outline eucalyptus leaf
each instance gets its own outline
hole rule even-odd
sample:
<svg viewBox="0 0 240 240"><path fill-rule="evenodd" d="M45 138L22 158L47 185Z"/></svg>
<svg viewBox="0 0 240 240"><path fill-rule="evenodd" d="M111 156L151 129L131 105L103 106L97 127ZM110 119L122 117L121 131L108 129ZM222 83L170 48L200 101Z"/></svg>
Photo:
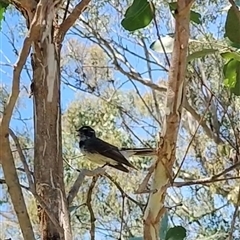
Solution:
<svg viewBox="0 0 240 240"><path fill-rule="evenodd" d="M236 52L225 52L220 54L222 57L223 58L226 60L229 60L234 59L238 61L240 61L240 54Z"/></svg>
<svg viewBox="0 0 240 240"><path fill-rule="evenodd" d="M232 6L228 11L227 17L225 25L225 36L229 38L229 40L233 42L233 43L237 43L240 44L240 22L239 18L236 13ZM240 15L240 13L238 10L238 15Z"/></svg>
<svg viewBox="0 0 240 240"><path fill-rule="evenodd" d="M230 59L224 66L223 73L224 71L224 82L223 82L225 87L229 88L230 91L234 94L238 96L240 95L240 61L239 61L235 59Z"/></svg>
<svg viewBox="0 0 240 240"><path fill-rule="evenodd" d="M123 19L121 22L121 24L124 28L125 29L129 31L134 31L145 27L148 25L149 25L153 18L155 12L155 8L152 2L150 3L149 1L145 0L134 0L133 4L127 9Z"/></svg>
<svg viewBox="0 0 240 240"><path fill-rule="evenodd" d="M4 2L0 1L0 31L1 29L1 23L4 18L4 14L9 4L8 4Z"/></svg>
<svg viewBox="0 0 240 240"><path fill-rule="evenodd" d="M166 236L165 240L183 240L186 236L186 229L184 227L180 226L176 226L174 227L169 229L166 235Z"/></svg>
<svg viewBox="0 0 240 240"><path fill-rule="evenodd" d="M219 50L215 49L202 49L201 51L197 51L192 53L193 54L188 55L187 59L189 61L187 62L194 60L194 59L203 57L209 54L213 54Z"/></svg>

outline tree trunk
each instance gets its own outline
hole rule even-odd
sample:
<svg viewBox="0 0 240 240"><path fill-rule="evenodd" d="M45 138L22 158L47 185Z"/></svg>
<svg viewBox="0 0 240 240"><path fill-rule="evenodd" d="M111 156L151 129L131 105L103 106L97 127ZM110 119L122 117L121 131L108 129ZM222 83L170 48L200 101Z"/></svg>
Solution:
<svg viewBox="0 0 240 240"><path fill-rule="evenodd" d="M38 203L38 214L40 222L41 236L41 240L55 240L57 239L68 240L72 239L68 208L63 179L62 138L61 129L60 88L60 58L61 44L67 31L79 17L81 13L85 10L90 0L83 0L77 4L70 14L58 26L57 10L64 1L58 0L43 0L39 1L29 0L25 0L17 1L13 0L9 2L15 6L22 14L25 17L28 30L29 30L23 44L22 50L14 70L12 92L0 123L0 141L2 138L6 152L0 150L0 159L5 164L3 168L6 180L15 210L19 220L24 239L35 239L19 183L10 148L8 136L8 128L12 113L19 94L19 89L20 75L32 47L31 61L33 72L33 77L31 87L31 95L33 95L34 117L34 184L29 182L30 187Z"/></svg>
<svg viewBox="0 0 240 240"><path fill-rule="evenodd" d="M37 193L42 199L51 212L51 216L55 218L60 225L61 221L61 215L63 206L63 202L65 202L65 193L63 179L62 143L61 130L60 88L60 45L56 44L54 37L55 30L53 24L55 13L53 9L46 17L46 25L49 29L46 28L42 35L33 44L33 52L31 56L32 60L33 74L33 80L32 87L34 99L34 127L35 131L34 144L34 174ZM57 227L49 217L46 210L39 203L38 208L38 214L40 222L41 234L42 240L47 240L64 239L62 226Z"/></svg>
<svg viewBox="0 0 240 240"><path fill-rule="evenodd" d="M190 8L193 1L189 0L177 0L177 9L175 19L176 22L175 27L175 35L174 46L169 74L167 94L166 105L166 113L164 123L162 129L158 151L158 158L155 165L151 190L153 190L150 194L148 203L144 215L144 240L159 240L159 233L160 221L166 211L164 204L167 188L172 177L172 170L176 157L175 155L176 151L177 136L181 119L182 105L186 67L187 59L187 52L189 35Z"/></svg>
<svg viewBox="0 0 240 240"><path fill-rule="evenodd" d="M34 146L34 174L37 194L42 197L48 207L53 215L59 222L62 206L61 191L64 197L65 195L63 180L63 168L61 140L61 120L60 97L60 49L53 41L52 31L49 31L49 34L40 45L39 41L34 43L34 51L32 56L33 72L34 110L34 125L35 131ZM38 208L39 212L39 216L43 240L60 239L60 234L42 207L39 204Z"/></svg>

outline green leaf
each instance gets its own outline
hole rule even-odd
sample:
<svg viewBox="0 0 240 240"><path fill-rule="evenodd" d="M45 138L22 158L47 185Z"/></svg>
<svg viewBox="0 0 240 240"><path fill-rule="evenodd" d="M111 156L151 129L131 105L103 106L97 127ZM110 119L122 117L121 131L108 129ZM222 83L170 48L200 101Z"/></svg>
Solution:
<svg viewBox="0 0 240 240"><path fill-rule="evenodd" d="M230 89L231 93L236 94L234 95L240 96L240 61L239 61L235 59L230 59L224 66L223 73L224 71L224 86Z"/></svg>
<svg viewBox="0 0 240 240"><path fill-rule="evenodd" d="M166 212L163 217L161 221L159 232L160 239L165 239L166 237L167 232L168 228L168 213Z"/></svg>
<svg viewBox="0 0 240 240"><path fill-rule="evenodd" d="M190 10L190 21L191 21L197 24L202 24L201 18L201 14L192 10ZM177 2L171 2L170 4L169 2L169 6L171 13L172 11L172 13L175 18L175 12L177 9Z"/></svg>
<svg viewBox="0 0 240 240"><path fill-rule="evenodd" d="M236 52L225 52L220 54L222 57L223 58L226 60L229 60L234 59L238 61L240 61L240 54Z"/></svg>
<svg viewBox="0 0 240 240"><path fill-rule="evenodd" d="M165 240L183 240L186 236L186 229L184 227L180 226L176 226L174 227L169 229L166 235L166 236Z"/></svg>
<svg viewBox="0 0 240 240"><path fill-rule="evenodd" d="M168 4L170 5L169 6L170 10L174 16L175 18L175 11L177 8L177 2L172 2Z"/></svg>
<svg viewBox="0 0 240 240"><path fill-rule="evenodd" d="M231 91L234 95L239 96L240 96L240 62L238 62L237 65L236 71L237 73L236 78L236 82L235 87L231 89Z"/></svg>
<svg viewBox="0 0 240 240"><path fill-rule="evenodd" d="M236 82L236 70L237 62L239 62L233 59L229 60L224 66L223 71L225 79L224 78L224 83L225 87L229 88L233 88L235 86Z"/></svg>
<svg viewBox="0 0 240 240"><path fill-rule="evenodd" d="M194 60L194 59L203 57L209 54L212 54L218 51L217 49L202 49L201 51L197 51L192 53L193 54L188 55L187 60L189 61L187 62Z"/></svg>
<svg viewBox="0 0 240 240"><path fill-rule="evenodd" d="M230 38L225 37L225 40L228 45L235 48L240 49L240 43L235 43L230 40L228 39Z"/></svg>
<svg viewBox="0 0 240 240"><path fill-rule="evenodd" d="M225 36L227 36L231 42L232 41L234 43L240 43L240 23L239 19L234 10L232 6L228 11L227 17L225 25ZM237 13L240 14L240 12Z"/></svg>
<svg viewBox="0 0 240 240"><path fill-rule="evenodd" d="M195 23L198 24L202 24L201 18L201 14L197 12L191 10L190 13L190 20Z"/></svg>
<svg viewBox="0 0 240 240"><path fill-rule="evenodd" d="M4 18L4 14L6 10L6 8L7 8L9 4L8 4L4 2L0 1L0 31L1 29L1 23Z"/></svg>
<svg viewBox="0 0 240 240"><path fill-rule="evenodd" d="M223 68L224 74L224 78L225 76L224 82L224 86L230 89L231 93L232 93L238 96L240 95L240 62L234 59L232 59L224 65L224 70Z"/></svg>
<svg viewBox="0 0 240 240"><path fill-rule="evenodd" d="M135 30L143 28L150 24L150 23L152 20L155 12L155 8L153 4L148 2L148 0L134 0L133 4L127 9L123 19L121 22L121 24L126 30L131 31L135 31Z"/></svg>

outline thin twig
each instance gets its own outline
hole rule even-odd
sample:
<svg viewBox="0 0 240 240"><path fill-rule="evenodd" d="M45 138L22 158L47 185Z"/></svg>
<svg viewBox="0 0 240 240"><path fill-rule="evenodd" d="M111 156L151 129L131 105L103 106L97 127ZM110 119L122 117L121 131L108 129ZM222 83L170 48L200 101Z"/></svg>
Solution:
<svg viewBox="0 0 240 240"><path fill-rule="evenodd" d="M70 0L67 0L67 3L64 11L63 22L65 21L68 11L70 2Z"/></svg>
<svg viewBox="0 0 240 240"><path fill-rule="evenodd" d="M159 111L158 104L156 105L155 103L155 108L157 115L158 113L158 118L154 115L154 113L150 108L142 96L139 90L133 80L130 79L131 82L135 89L138 96L139 96L147 110L148 110L148 112L154 119L159 125L160 127L161 125L161 124L159 120L157 119L159 118L160 120L160 111L159 113L158 109ZM152 91L154 102L156 101L156 97L155 94L156 96L155 90L152 89Z"/></svg>
<svg viewBox="0 0 240 240"><path fill-rule="evenodd" d="M142 84L147 86L157 91L161 92L165 92L166 88L153 83L148 79L142 78L140 74L131 66L130 65L125 56L123 55L113 47L109 44L110 43L103 38L102 38L100 34L98 33L93 29L91 27L87 22L81 19L81 20L86 26L90 27L93 33L99 41L101 43L98 43L99 45L109 57L113 60L113 64L115 65L117 70L128 77L130 79L134 79ZM119 62L121 62L130 70L128 71L127 71L123 68ZM90 37L89 41L90 39L93 43L94 42ZM102 45L103 43L104 47Z"/></svg>
<svg viewBox="0 0 240 240"><path fill-rule="evenodd" d="M121 220L120 233L119 240L123 239L122 238L123 227L124 221L124 216L125 202L125 195L122 193L121 192L122 198L122 207Z"/></svg>
<svg viewBox="0 0 240 240"><path fill-rule="evenodd" d="M18 138L13 131L9 128L9 131L10 135L14 141L18 152L19 156L24 168L24 172L26 173L28 181L29 187L32 191L34 187L34 185L31 172L30 171L30 170L25 157L22 151L22 147L21 149L20 143L18 139Z"/></svg>
<svg viewBox="0 0 240 240"><path fill-rule="evenodd" d="M30 190L29 187L25 186L21 184L20 183L21 188L22 188L29 191ZM6 184L6 180L4 179L0 179L0 184Z"/></svg>
<svg viewBox="0 0 240 240"><path fill-rule="evenodd" d="M235 226L235 223L238 215L240 203L240 186L238 192L238 197L237 201L233 215L233 220L232 218L231 226L228 238L228 240L232 240L233 238L233 234Z"/></svg>
<svg viewBox="0 0 240 240"><path fill-rule="evenodd" d="M143 44L143 48L145 53L146 58L147 62L146 60L147 65L149 78L151 82L153 82L152 69L150 63L150 59L149 50L148 50L145 42L143 38L141 40ZM157 121L160 127L162 125L159 120L161 119L161 117L159 105L157 98L156 91L152 89L152 94L154 102L155 108L155 110L157 114L157 119L158 117ZM150 116L151 115L155 118L154 114L150 112Z"/></svg>
<svg viewBox="0 0 240 240"><path fill-rule="evenodd" d="M199 115L189 103L186 97L185 98L183 102L183 106L192 116L201 126L205 132L208 137L214 140L214 142L218 143L222 143L223 141L214 134L208 126L207 127L206 121L203 120L201 116L202 115Z"/></svg>
<svg viewBox="0 0 240 240"><path fill-rule="evenodd" d="M170 61L166 52L165 47L162 42L159 29L158 30L158 25L155 13L153 17L154 23L154 25L156 29L158 40L159 40L165 56L168 66L170 67ZM153 14L154 13L153 8L154 7L152 1L149 1L149 2L151 6Z"/></svg>
<svg viewBox="0 0 240 240"><path fill-rule="evenodd" d="M175 175L173 179L173 183L174 181L178 175L186 158L188 152L192 144L193 140L194 140L200 126L201 126L200 124L204 118L208 110L211 103L211 101L213 97L213 95L211 95L207 106L204 113L201 118L199 122L198 121L198 125L189 143L184 155L179 167L176 174Z"/></svg>
<svg viewBox="0 0 240 240"><path fill-rule="evenodd" d="M215 176L212 176L212 177L201 179L195 180L184 182L175 182L171 185L174 187L179 187L177 188L185 186L197 185L199 184L204 185L210 183L224 181L238 179L240 179L240 176L235 177L221 178L215 178Z"/></svg>
<svg viewBox="0 0 240 240"><path fill-rule="evenodd" d="M135 194L139 194L143 193L147 190L147 186L150 178L155 168L155 164L154 162L148 170L148 173L147 174L143 180L141 184L139 184L138 188L135 192Z"/></svg>
<svg viewBox="0 0 240 240"><path fill-rule="evenodd" d="M139 206L142 211L143 209L144 204L142 204L137 201L131 197L127 194L125 192L117 181L111 176L107 173L103 174L115 185L122 195L123 195L128 199L134 203L138 206Z"/></svg>

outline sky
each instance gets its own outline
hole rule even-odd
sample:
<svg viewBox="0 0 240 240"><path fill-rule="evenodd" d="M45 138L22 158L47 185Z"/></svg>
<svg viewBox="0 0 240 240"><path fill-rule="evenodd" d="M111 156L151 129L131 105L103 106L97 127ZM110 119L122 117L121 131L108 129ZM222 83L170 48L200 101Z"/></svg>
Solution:
<svg viewBox="0 0 240 240"><path fill-rule="evenodd" d="M9 36L13 37L14 41L14 47L18 52L21 48L23 43L23 34L21 34L21 38L18 37L18 33L14 28L19 22L19 16L13 15L7 11L5 17L8 20L2 22L2 28L0 32L0 84L7 88L9 92L11 89L12 73L13 65L17 62L17 57L13 50L13 47L9 38ZM21 87L20 98L17 104L21 108L21 113L15 112L14 117L12 118L10 126L17 132L23 133L26 132L32 136L33 136L33 122L32 118L33 114L33 105L32 98L29 98L26 88L28 89L30 84L30 80L29 76L25 70L23 70L21 76ZM78 96L79 92L67 86L62 84L61 105L63 112L67 109L68 105ZM142 66L141 61L135 61L135 67L140 68L143 72L147 70L146 66ZM146 87L140 84L136 83L138 90L142 92L146 91ZM0 205L0 211L8 211L8 203ZM133 51L137 51L136 47L127 41L125 44L129 47L133 49ZM119 80L123 78L122 74L115 73L114 77ZM4 194L3 196L2 186L0 186L0 200L5 198ZM122 88L127 90L131 87L128 83ZM1 228L1 222L3 221L3 217L0 214L0 230ZM0 178L3 178L3 174L0 169ZM71 38L71 34L67 34L67 38ZM157 76L158 70L152 74ZM24 123L18 119L21 118L25 120ZM20 233L10 233L12 234L18 236ZM131 59L134 58L131 56L127 56ZM86 239L88 239L88 234L86 234ZM99 240L101 240L101 236L99 234Z"/></svg>
<svg viewBox="0 0 240 240"><path fill-rule="evenodd" d="M7 22L2 22L2 28L0 34L0 84L5 86L10 87L12 78L12 67L16 60L16 56L13 51L13 47L9 41L8 37L9 35L9 27L13 31L15 40L16 48L17 50L21 49L22 43L23 38L18 38L16 33L13 27L18 24L19 21L18 16L13 15L7 12L6 15ZM21 94L20 92L21 99L18 103L21 107L21 118L30 119L25 121L28 124L23 123L17 119L19 114L15 112L15 117L11 121L11 127L17 131L21 132L24 128L26 132L27 131L32 130L32 118L33 112L32 99L29 99L25 88L30 85L30 81L29 77L25 71L23 71L21 77ZM62 84L62 94L61 105L63 112L67 109L68 105L75 99L78 94L78 92ZM140 61L135 61L135 67L143 72L147 70L147 67ZM163 73L159 70L153 72L153 76L156 80L160 76L164 77ZM219 29L216 29L214 24L210 24L209 28L212 33L216 35ZM133 44L132 44L127 41L123 43L134 51L138 51ZM137 83L138 88L141 92L145 92L147 88L142 85ZM115 73L115 77L124 81L122 74ZM6 209L6 205L2 204L4 205L0 205L0 211ZM123 89L127 89L132 88L129 84L126 84ZM220 16L218 21L222 22L225 16ZM166 29L162 28L162 34L167 34ZM0 185L0 200L3 198ZM129 55L129 58L133 63L134 57ZM151 37L153 42L156 36L151 36ZM220 203L219 199L216 199L216 204ZM0 178L2 174L0 171ZM67 37L71 37L69 34ZM1 215L0 217L0 223L1 221Z"/></svg>

